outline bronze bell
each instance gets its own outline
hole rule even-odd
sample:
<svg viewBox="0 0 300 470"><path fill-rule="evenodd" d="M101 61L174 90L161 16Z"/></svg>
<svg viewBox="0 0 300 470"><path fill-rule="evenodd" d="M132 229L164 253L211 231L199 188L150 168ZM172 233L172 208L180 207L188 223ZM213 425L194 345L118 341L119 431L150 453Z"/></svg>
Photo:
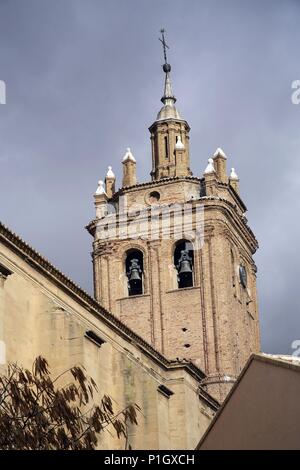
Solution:
<svg viewBox="0 0 300 470"><path fill-rule="evenodd" d="M141 281L141 279L139 271L137 268L133 268L130 273L129 282L140 281Z"/></svg>
<svg viewBox="0 0 300 470"><path fill-rule="evenodd" d="M179 260L179 263L177 267L178 271L179 285L179 287L191 287L193 284L193 278L192 259L189 255L189 254L188 250L182 250L181 252L181 256Z"/></svg>
<svg viewBox="0 0 300 470"><path fill-rule="evenodd" d="M142 280L141 275L142 271L140 267L138 259L132 259L130 262L131 264L129 268L129 272L127 274L128 278L130 295L138 295L142 293Z"/></svg>
<svg viewBox="0 0 300 470"><path fill-rule="evenodd" d="M192 273L192 271L190 261L186 260L183 260L180 264L180 268L179 275L188 274Z"/></svg>

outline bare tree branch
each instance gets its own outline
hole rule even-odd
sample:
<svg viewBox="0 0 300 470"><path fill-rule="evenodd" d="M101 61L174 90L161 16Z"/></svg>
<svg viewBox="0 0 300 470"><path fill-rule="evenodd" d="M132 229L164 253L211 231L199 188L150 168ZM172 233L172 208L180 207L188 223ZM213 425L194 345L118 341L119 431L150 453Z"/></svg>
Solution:
<svg viewBox="0 0 300 470"><path fill-rule="evenodd" d="M94 449L98 446L101 433L114 431L118 438L124 437L125 448L128 448L128 422L137 426L137 413L140 409L137 404L130 405L115 413L113 409L112 399L105 394L97 405L94 400L94 394L97 395L98 389L96 384L92 378L87 376L84 367L76 366L61 373L52 380L48 361L39 355L34 362L31 371L23 368L17 364L9 364L6 375L0 376L0 450L17 449L21 450L54 449L77 450ZM74 380L60 387L58 386L59 380L64 378L70 374ZM90 402L92 406L87 406Z"/></svg>

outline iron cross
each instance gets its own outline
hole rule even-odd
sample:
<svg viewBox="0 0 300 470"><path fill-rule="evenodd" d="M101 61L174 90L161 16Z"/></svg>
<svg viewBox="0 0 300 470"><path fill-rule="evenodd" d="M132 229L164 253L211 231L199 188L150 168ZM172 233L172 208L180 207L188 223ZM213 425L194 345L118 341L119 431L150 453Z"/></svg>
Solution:
<svg viewBox="0 0 300 470"><path fill-rule="evenodd" d="M164 35L165 31L166 30L162 29L160 31L162 35L162 38L159 38L159 39L161 42L163 46L163 50L164 54L165 64L167 64L167 58L166 49L169 49L169 47L166 43L165 41L165 37Z"/></svg>

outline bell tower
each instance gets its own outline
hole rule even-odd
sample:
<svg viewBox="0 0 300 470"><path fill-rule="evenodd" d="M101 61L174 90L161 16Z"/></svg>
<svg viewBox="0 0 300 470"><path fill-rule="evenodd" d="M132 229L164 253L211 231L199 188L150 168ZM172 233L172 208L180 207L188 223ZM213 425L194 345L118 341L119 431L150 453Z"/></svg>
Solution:
<svg viewBox="0 0 300 470"><path fill-rule="evenodd" d="M240 195L240 181L234 169L227 173L227 155L220 148L210 157L202 175L193 176L190 169L189 140L189 126L176 109L170 74L171 68L167 61L165 36L162 30L164 85L163 104L153 124L149 127L152 149L152 161L151 182L138 182L136 172L138 161L128 147L123 160L123 186L116 191L116 178L110 166L106 175L104 184L102 179L94 196L96 215L87 228L93 238L93 258L95 298L106 308L170 360L191 361L205 372L206 378L202 385L219 400L223 400L251 353L259 351L259 324L256 287L256 268L253 256L259 246L248 224L245 214L247 209Z"/></svg>
<svg viewBox="0 0 300 470"><path fill-rule="evenodd" d="M161 99L163 106L159 112L156 120L149 129L151 135L152 155L152 173L151 171L152 180L158 180L164 178L179 176L188 176L192 175L190 170L189 149L189 132L190 128L187 122L183 120L175 106L176 99L173 93L170 76L171 66L167 61L166 50L168 47L165 41L164 30L162 30L162 37L160 40L163 46L165 62L163 68L165 75L164 95Z"/></svg>

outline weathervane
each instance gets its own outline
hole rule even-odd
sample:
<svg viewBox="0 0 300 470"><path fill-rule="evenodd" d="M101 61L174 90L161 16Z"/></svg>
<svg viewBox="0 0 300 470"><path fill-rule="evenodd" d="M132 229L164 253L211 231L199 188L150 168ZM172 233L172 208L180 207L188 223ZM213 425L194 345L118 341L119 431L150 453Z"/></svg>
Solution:
<svg viewBox="0 0 300 470"><path fill-rule="evenodd" d="M169 63L168 65L167 58L166 48L167 49L169 49L169 47L166 43L164 34L166 30L162 29L160 31L162 35L162 37L158 39L161 41L163 48L164 58L165 62L163 66L163 69L165 73L169 73L171 71L171 67Z"/></svg>

